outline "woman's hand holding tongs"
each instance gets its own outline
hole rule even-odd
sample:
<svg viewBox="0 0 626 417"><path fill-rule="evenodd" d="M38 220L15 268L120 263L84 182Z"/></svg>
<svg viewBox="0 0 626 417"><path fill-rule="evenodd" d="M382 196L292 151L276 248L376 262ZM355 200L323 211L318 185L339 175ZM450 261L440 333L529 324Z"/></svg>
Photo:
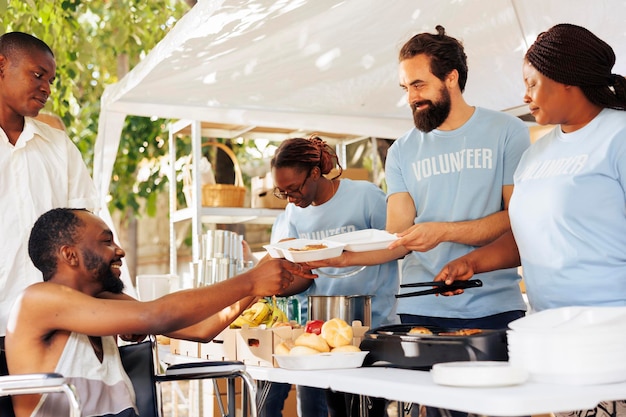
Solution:
<svg viewBox="0 0 626 417"><path fill-rule="evenodd" d="M429 287L427 286L433 287L430 289L413 292L397 294L395 298L401 298L434 294L436 295L441 294L445 294L456 295L462 293L465 288L475 288L482 287L482 281L477 279L474 280L458 281L448 285L442 281L436 281L412 283L400 285L400 288Z"/></svg>
<svg viewBox="0 0 626 417"><path fill-rule="evenodd" d="M443 282L447 285L451 285L456 281L466 281L473 277L475 272L474 266L470 260L462 257L454 260L445 265L439 273L435 277L433 281L438 282ZM441 295L448 296L463 294L463 289L456 289L452 291L442 292Z"/></svg>

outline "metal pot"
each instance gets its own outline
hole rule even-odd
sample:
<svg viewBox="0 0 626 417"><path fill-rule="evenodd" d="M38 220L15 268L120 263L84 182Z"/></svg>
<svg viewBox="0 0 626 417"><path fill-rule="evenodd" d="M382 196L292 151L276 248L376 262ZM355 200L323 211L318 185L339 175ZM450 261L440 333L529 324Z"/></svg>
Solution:
<svg viewBox="0 0 626 417"><path fill-rule="evenodd" d="M371 295L354 295L350 296L308 296L308 320L328 320L334 318L340 318L349 323L355 320L361 321L363 326L371 327Z"/></svg>

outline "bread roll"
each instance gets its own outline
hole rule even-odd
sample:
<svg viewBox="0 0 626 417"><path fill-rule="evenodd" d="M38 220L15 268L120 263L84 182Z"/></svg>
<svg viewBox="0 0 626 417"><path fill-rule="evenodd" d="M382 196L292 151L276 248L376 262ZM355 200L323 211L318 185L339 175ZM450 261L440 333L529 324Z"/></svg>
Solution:
<svg viewBox="0 0 626 417"><path fill-rule="evenodd" d="M425 327L420 326L416 326L411 328L408 333L411 334L433 334L431 330Z"/></svg>
<svg viewBox="0 0 626 417"><path fill-rule="evenodd" d="M287 355L289 354L291 349L295 346L294 341L291 339L286 339L277 345L274 350L274 353L278 355Z"/></svg>
<svg viewBox="0 0 626 417"><path fill-rule="evenodd" d="M289 355L294 356L315 355L321 353L321 352L307 346L295 346L290 350Z"/></svg>
<svg viewBox="0 0 626 417"><path fill-rule="evenodd" d="M336 347L348 345L352 343L353 335L353 331L351 326L347 324L347 322L338 318L333 318L324 323L321 330L321 335L331 347Z"/></svg>
<svg viewBox="0 0 626 417"><path fill-rule="evenodd" d="M332 349L331 348L331 353L344 352L361 352L360 348L354 345L345 345L343 346L336 347Z"/></svg>
<svg viewBox="0 0 626 417"><path fill-rule="evenodd" d="M306 332L297 337L294 344L297 346L304 346L309 347L316 350L318 353L323 352L329 352L330 348L327 342L319 335L312 333L306 333Z"/></svg>

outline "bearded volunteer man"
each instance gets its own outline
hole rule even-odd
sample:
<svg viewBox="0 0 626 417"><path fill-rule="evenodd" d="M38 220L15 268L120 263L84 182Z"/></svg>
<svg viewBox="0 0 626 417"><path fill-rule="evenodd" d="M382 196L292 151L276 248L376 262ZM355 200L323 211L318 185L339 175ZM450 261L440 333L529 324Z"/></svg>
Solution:
<svg viewBox="0 0 626 417"><path fill-rule="evenodd" d="M330 266L370 265L404 257L401 274L403 283L430 282L446 263L492 241L510 229L507 207L513 190L513 174L522 154L530 144L528 130L522 121L510 115L469 105L462 96L468 76L467 60L462 43L446 34L443 27L437 26L437 34L421 33L412 37L399 51L399 79L413 113L415 127L394 142L388 153L385 170L388 189L386 230L400 236L387 250L357 253L345 251L340 257L325 261L308 263L310 267ZM523 316L526 308L519 286L520 277L515 268L477 275L483 282L482 288L468 290L460 297L445 297L427 296L399 299L397 310L402 322L450 328L505 328L509 322Z"/></svg>
<svg viewBox="0 0 626 417"><path fill-rule="evenodd" d="M399 55L399 71L400 85L406 92L416 127L395 141L388 151L385 170L388 189L386 230L399 236L387 249L368 252L345 252L338 258L308 263L308 267L370 265L404 257L401 274L403 283L430 282L447 262L488 243L510 230L508 206L513 190L513 174L522 154L529 145L529 131L521 120L513 116L467 104L462 96L467 80L467 60L462 43L446 34L443 27L437 26L437 34L423 33L415 35L401 49ZM522 317L526 308L519 286L520 277L515 268L477 275L484 282L481 288L468 290L460 297L425 296L417 298L400 298L397 310L402 322L453 328L505 328L509 321Z"/></svg>
<svg viewBox="0 0 626 417"><path fill-rule="evenodd" d="M280 294L292 284L295 276L313 278L317 276L302 271L301 267L283 259L266 259L250 270L220 283L195 289L179 291L148 302L97 298L104 291L115 294L124 288L119 274L125 252L114 242L112 232L102 220L86 210L59 208L44 213L34 224L29 241L29 253L35 266L42 272L44 281L28 286L18 298L9 316L6 339L7 362L10 374L49 372L62 373L75 387L81 400L83 416L137 417L133 388L122 366L114 336L120 334L165 334L172 337L207 342L220 332L258 297ZM16 417L53 417L67 415L67 400L56 394L38 395L17 395L12 398Z"/></svg>
<svg viewBox="0 0 626 417"><path fill-rule="evenodd" d="M422 33L415 36L404 45L399 54L399 83L406 92L416 127L395 142L389 150L385 170L388 186L387 229L401 237L389 247L407 254L402 267L403 283L430 281L448 261L490 242L510 229L507 207L513 191L513 174L522 154L529 145L529 131L522 121L510 115L469 105L462 96L468 75L467 60L462 43L446 34L443 27L437 26L437 34ZM398 311L402 322L453 328L505 328L509 321L523 316L526 308L519 287L520 278L515 268L478 276L484 283L482 288L466 291L462 297L440 297L400 298ZM448 302L447 298L458 298L456 302Z"/></svg>

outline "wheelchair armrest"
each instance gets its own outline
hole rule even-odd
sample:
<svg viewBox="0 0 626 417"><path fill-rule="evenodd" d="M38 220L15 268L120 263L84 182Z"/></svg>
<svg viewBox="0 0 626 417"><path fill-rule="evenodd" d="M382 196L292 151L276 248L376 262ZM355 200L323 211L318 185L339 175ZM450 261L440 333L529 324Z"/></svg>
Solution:
<svg viewBox="0 0 626 417"><path fill-rule="evenodd" d="M28 390L41 388L58 387L66 384L66 380L61 374L55 373L37 373L33 374L9 375L0 377L0 394L9 395L15 390Z"/></svg>
<svg viewBox="0 0 626 417"><path fill-rule="evenodd" d="M195 362L172 365L167 368L164 377L179 377L191 379L224 377L235 376L245 371L245 365L243 362L235 361L211 361L207 362Z"/></svg>
<svg viewBox="0 0 626 417"><path fill-rule="evenodd" d="M235 378L236 377L241 378L243 384L246 388L248 394L247 401L249 400L251 417L257 417L256 396L256 387L253 380L246 371L246 367L244 363L239 361L211 361L207 362L191 362L172 365L167 368L165 374L157 376L158 381L188 380L197 379Z"/></svg>
<svg viewBox="0 0 626 417"><path fill-rule="evenodd" d="M39 394L56 392L65 394L68 400L70 408L69 413L69 417L80 417L81 413L80 401L74 387L66 379L63 375L56 373L36 373L32 374L25 374L0 376L0 396L7 396L29 394Z"/></svg>

